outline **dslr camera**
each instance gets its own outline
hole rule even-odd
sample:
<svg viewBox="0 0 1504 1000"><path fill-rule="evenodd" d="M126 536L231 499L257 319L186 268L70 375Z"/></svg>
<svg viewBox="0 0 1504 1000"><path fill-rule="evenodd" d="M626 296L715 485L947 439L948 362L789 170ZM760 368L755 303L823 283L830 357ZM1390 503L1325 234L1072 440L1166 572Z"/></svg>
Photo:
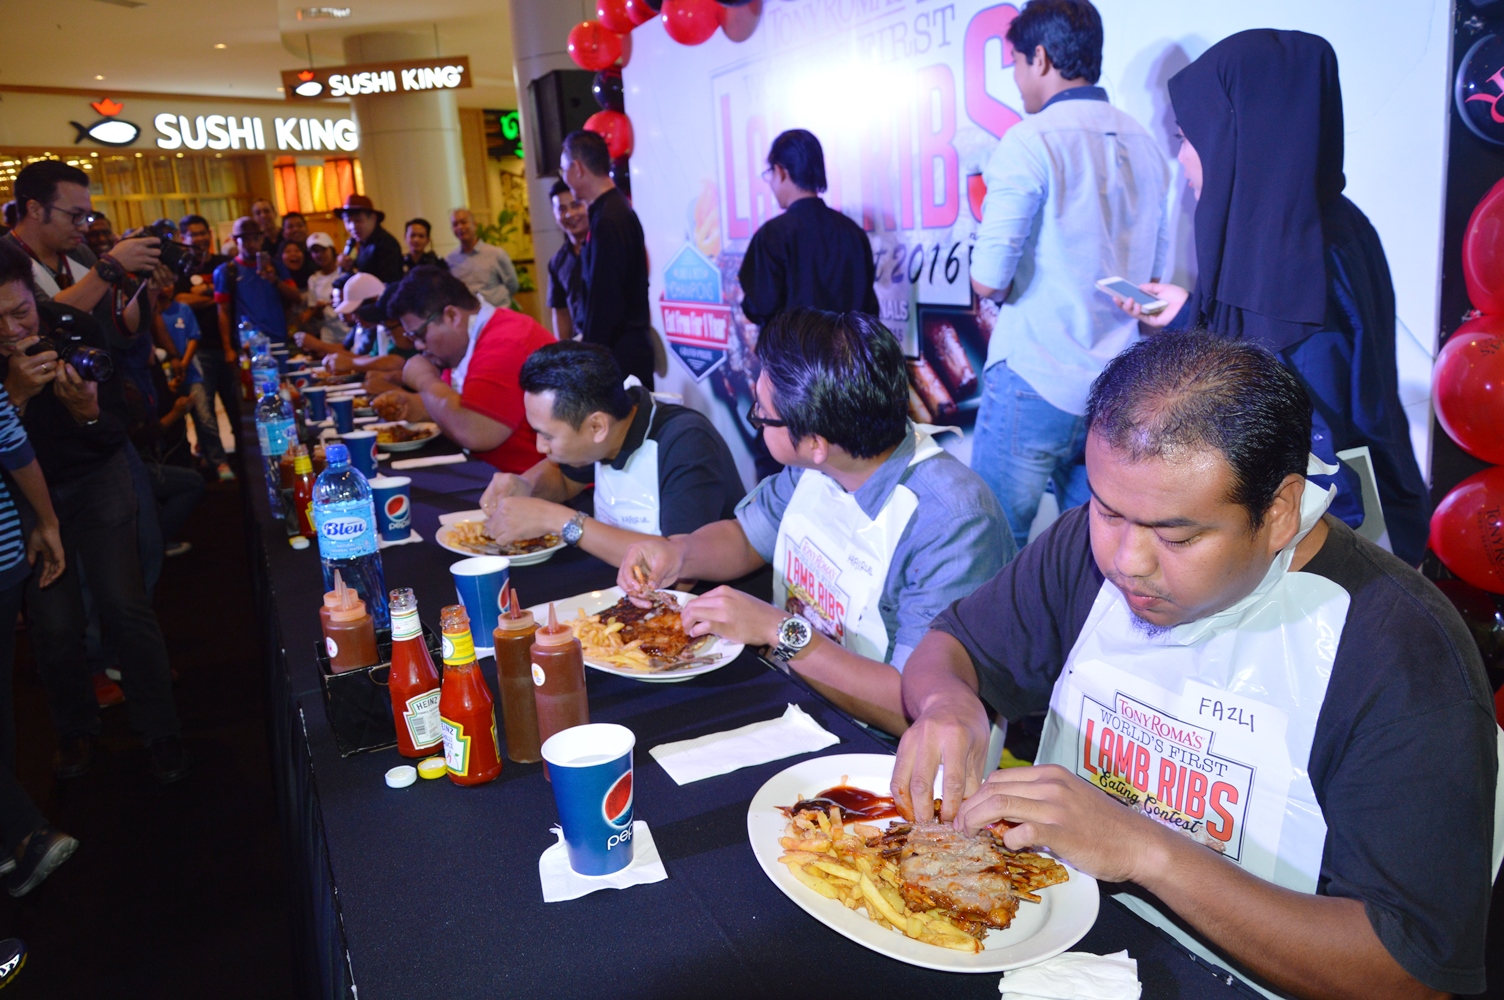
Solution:
<svg viewBox="0 0 1504 1000"><path fill-rule="evenodd" d="M54 320L51 330L25 351L26 355L31 356L47 351L53 351L58 355L59 363L71 364L82 377L89 381L104 382L111 378L114 372L113 360L107 351L84 344L82 336L73 326L74 316L63 314L50 317ZM43 318L49 318L44 311Z"/></svg>
<svg viewBox="0 0 1504 1000"><path fill-rule="evenodd" d="M140 237L156 236L159 240L160 262L176 273L182 273L183 263L190 255L190 247L177 241L177 233L168 220L160 220L152 225L143 227L136 235Z"/></svg>

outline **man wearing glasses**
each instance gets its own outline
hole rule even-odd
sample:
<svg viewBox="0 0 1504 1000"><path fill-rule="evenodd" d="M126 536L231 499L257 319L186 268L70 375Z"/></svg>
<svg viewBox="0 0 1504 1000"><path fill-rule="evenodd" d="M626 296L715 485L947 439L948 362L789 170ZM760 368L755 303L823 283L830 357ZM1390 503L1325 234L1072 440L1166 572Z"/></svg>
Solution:
<svg viewBox="0 0 1504 1000"><path fill-rule="evenodd" d="M896 735L907 727L899 691L903 665L935 616L982 584L1016 552L1002 511L980 478L907 420L908 385L901 348L889 331L869 315L797 309L782 312L761 329L756 353L762 368L748 420L762 435L771 456L787 468L761 482L737 508L735 519L720 520L679 538L642 539L626 551L618 580L628 592L657 588L682 580L734 581L771 563L774 601L770 605L724 585L690 601L683 610L684 626L692 637L711 633L746 644L771 647L774 660L800 674L810 685L851 715Z"/></svg>
<svg viewBox="0 0 1504 1000"><path fill-rule="evenodd" d="M861 311L877 317L878 305L874 289L875 267L871 245L861 226L838 211L829 208L818 195L827 188L822 146L808 130L796 129L783 132L773 141L762 177L783 213L767 221L751 238L739 274L743 294L742 309L748 320L761 326L783 310L802 306L838 312Z"/></svg>
<svg viewBox="0 0 1504 1000"><path fill-rule="evenodd" d="M538 462L535 435L526 418L519 376L524 360L536 349L555 341L552 335L528 315L509 309L499 309L476 298L459 278L439 266L415 267L399 284L388 305L388 316L395 318L420 352L407 360L402 373L405 389L383 392L372 400L373 407L384 420L434 421L449 438L502 472L522 474Z"/></svg>

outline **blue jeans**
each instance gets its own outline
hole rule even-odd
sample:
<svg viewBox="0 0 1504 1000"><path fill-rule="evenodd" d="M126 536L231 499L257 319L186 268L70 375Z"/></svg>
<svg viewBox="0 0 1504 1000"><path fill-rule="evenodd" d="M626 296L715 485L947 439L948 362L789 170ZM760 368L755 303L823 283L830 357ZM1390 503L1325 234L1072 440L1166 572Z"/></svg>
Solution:
<svg viewBox="0 0 1504 1000"><path fill-rule="evenodd" d="M1063 411L1050 404L1002 361L985 370L984 387L973 440L971 465L997 497L1020 549L1025 545L1043 493L1051 482L1062 512L1086 502L1089 496L1084 458L1086 418Z"/></svg>

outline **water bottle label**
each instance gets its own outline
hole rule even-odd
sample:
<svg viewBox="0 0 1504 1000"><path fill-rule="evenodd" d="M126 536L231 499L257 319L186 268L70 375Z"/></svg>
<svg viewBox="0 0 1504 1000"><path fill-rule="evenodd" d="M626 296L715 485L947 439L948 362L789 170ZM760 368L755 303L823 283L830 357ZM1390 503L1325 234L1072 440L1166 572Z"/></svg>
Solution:
<svg viewBox="0 0 1504 1000"><path fill-rule="evenodd" d="M265 450L265 454L280 456L286 452L292 443L296 442L296 432L293 420L280 419L274 421L270 421L258 427L258 433L264 429L265 441L261 442Z"/></svg>
<svg viewBox="0 0 1504 1000"><path fill-rule="evenodd" d="M322 559L348 559L374 554L377 550L377 538L374 508L371 499L359 499L333 502L314 506L315 526L318 537L320 552Z"/></svg>

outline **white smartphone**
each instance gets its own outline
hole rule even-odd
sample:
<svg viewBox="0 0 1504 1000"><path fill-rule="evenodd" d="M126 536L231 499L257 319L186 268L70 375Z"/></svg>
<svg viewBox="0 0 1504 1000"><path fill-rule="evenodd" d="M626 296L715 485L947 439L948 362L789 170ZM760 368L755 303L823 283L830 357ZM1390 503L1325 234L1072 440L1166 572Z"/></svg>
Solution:
<svg viewBox="0 0 1504 1000"><path fill-rule="evenodd" d="M1097 281L1095 286L1106 293L1136 302L1144 315L1154 316L1168 307L1168 302L1157 298L1143 291L1137 286L1121 277L1114 276Z"/></svg>

